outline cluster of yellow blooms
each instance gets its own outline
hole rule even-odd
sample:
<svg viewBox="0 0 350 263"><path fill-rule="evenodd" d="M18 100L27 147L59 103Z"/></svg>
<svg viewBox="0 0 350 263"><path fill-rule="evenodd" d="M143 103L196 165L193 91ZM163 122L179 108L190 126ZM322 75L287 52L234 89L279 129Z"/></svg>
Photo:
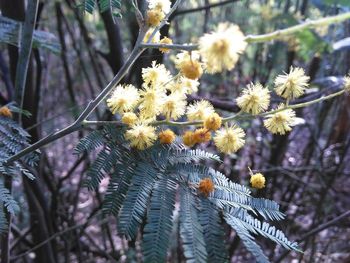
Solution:
<svg viewBox="0 0 350 263"><path fill-rule="evenodd" d="M107 101L108 106L113 114L118 113L122 116L121 121L130 127L125 136L135 148L142 150L153 145L157 139L156 130L150 123L156 120L158 115L164 116L166 120L177 120L185 114L188 121L202 123L203 127L193 130L185 131L182 137L184 144L191 147L198 143L210 142L214 131L213 141L220 152L230 154L238 151L245 143L245 132L235 124L228 126L222 127L222 119L215 111L214 107L206 100L197 101L187 106L186 96L197 91L199 84L198 80L205 71L209 73L221 72L226 69L232 69L237 61L239 55L245 48L244 36L236 25L223 24L219 26L218 31L210 34L205 34L200 40L200 47L198 52L182 52L177 55L174 63L179 72L175 77L162 64L158 64L154 61L151 66L142 70L142 77L144 82L140 91L132 85L118 85ZM244 89L241 96L237 98L237 103L243 112L256 115L267 110L270 103L270 92L259 83L255 84L251 83ZM286 99L298 98L304 91L307 86L308 77L304 75L304 71L299 68L291 69L290 73L276 78L276 93ZM294 122L295 113L290 108L268 116L264 123L267 129L273 133L283 134L290 130ZM169 7L167 1L150 1L150 11L167 13ZM161 143L170 143L175 139L175 135L170 129L162 132L158 135ZM285 106L281 105L277 109L281 109Z"/></svg>
<svg viewBox="0 0 350 263"><path fill-rule="evenodd" d="M228 125L228 119L223 119L215 110L213 106L209 101L203 100L187 105L187 95L197 92L199 84L198 79L205 73L217 73L232 69L247 46L244 35L236 24L223 23L219 25L216 31L203 35L199 40L199 47L197 51L184 51L177 54L174 60L175 67L179 72L174 76L163 64L158 64L154 61L151 66L142 69L143 84L140 90L132 85L118 85L107 100L107 104L113 114L121 114L121 121L129 127L124 137L130 142L131 146L141 150L145 149L153 145L157 139L164 144L171 144L177 136L169 129L160 131L157 136L158 130L154 127L153 122L162 118L167 121L175 121L186 116L188 123L198 125L197 129L184 131L181 139L185 145L191 147L196 144L209 142L212 138L218 150L223 153L229 154L237 152L245 144L245 132L236 124ZM243 90L241 95L236 99L237 105L241 108L241 112L253 115L264 114L264 126L273 134L284 134L290 131L296 123L295 112L287 106L289 101L299 97L303 94L308 86L309 78L301 68L295 68L291 67L289 72L276 77L274 91L287 102L281 105L266 114L270 104L270 90L259 83L251 83ZM143 41L148 42L155 27L159 25L171 8L170 0L149 0L147 16L147 23L150 27ZM172 42L168 37L161 40L159 32L153 36L152 43L172 44ZM350 87L350 76L344 79L345 86ZM161 52L168 52L168 49L163 47Z"/></svg>

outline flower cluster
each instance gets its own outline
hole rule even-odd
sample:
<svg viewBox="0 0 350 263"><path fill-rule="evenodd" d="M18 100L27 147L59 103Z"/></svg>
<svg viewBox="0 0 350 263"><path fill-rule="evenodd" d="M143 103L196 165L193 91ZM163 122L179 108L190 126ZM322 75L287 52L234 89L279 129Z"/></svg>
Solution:
<svg viewBox="0 0 350 263"><path fill-rule="evenodd" d="M235 118L222 118L209 101L205 100L194 101L188 105L187 96L198 91L199 80L204 73L217 73L233 69L239 58L247 46L244 35L235 24L223 23L218 26L217 30L202 36L199 40L199 48L195 51L184 51L177 53L173 60L177 73L173 74L162 64L157 64L154 60L150 66L142 69L143 84L139 89L130 84L118 85L107 100L107 105L113 114L119 114L122 122L128 126L125 136L132 147L142 150L152 146L158 139L161 144L171 144L177 136L171 129L158 130L157 125L174 124L174 121L187 121L180 125L196 127L183 131L182 140L185 145L189 147L202 143L207 143L212 140L219 151L228 154L234 153L241 149L245 143L245 131L235 123L227 124ZM271 133L284 134L290 131L295 123L295 112L287 106L289 101L302 95L308 86L309 77L305 76L304 69L291 67L290 72L278 76L275 80L275 90L276 94L287 100L285 104L281 104L274 110L266 112L270 105L270 90L259 83L249 83L236 100L243 113L265 117L264 125ZM147 23L149 27L143 41L164 44L159 46L161 52L170 52L166 45L172 44L172 40L167 37L160 39L160 33L155 29L170 11L172 3L168 0L148 0ZM345 85L350 82L344 79Z"/></svg>

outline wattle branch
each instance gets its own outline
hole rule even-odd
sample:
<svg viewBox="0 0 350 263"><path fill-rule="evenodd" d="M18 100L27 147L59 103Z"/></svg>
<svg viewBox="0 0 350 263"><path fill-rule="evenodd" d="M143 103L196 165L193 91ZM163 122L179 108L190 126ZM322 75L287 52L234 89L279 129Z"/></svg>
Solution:
<svg viewBox="0 0 350 263"><path fill-rule="evenodd" d="M10 163L64 136L81 129L86 125L96 125L113 124L120 125L120 122L115 122L87 121L87 119L93 111L119 83L146 48L165 48L177 50L189 50L187 51L198 49L198 45L171 45L144 43L143 42L146 30L145 22L142 21L139 35L134 48L124 65L111 81L95 99L91 101L78 117L75 122L66 127L47 136L16 154L7 160L6 163ZM339 15L306 22L301 24L267 34L259 35L249 35L244 39L249 43L269 41L291 35L302 30L319 26L325 26L334 23L338 23L350 18L350 12ZM240 113L224 118L222 122L228 122L240 118L252 118L252 116L266 116L288 108L291 109L303 107L343 94L344 90L312 101L288 106L286 108L275 110L258 115L243 115ZM181 122L169 121L156 121L150 124L155 125L184 126L195 125L201 125L202 121L186 122ZM180 4L181 0L178 0L158 27L156 27L148 41L149 42L153 37L166 22L170 16Z"/></svg>

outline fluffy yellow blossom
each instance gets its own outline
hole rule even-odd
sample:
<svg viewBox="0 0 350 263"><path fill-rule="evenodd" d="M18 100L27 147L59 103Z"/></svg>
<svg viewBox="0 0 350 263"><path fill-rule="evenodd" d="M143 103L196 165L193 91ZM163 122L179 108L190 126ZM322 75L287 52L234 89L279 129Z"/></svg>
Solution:
<svg viewBox="0 0 350 263"><path fill-rule="evenodd" d="M12 118L12 116L13 116L11 111L10 110L7 106L4 106L0 108L0 116L3 116L8 118Z"/></svg>
<svg viewBox="0 0 350 263"><path fill-rule="evenodd" d="M221 126L222 122L222 118L216 113L213 113L209 115L204 119L204 127L209 130L215 131L219 129Z"/></svg>
<svg viewBox="0 0 350 263"><path fill-rule="evenodd" d="M197 121L204 120L205 118L213 113L214 113L214 108L209 102L205 100L200 100L202 101L197 101L187 107L187 117L189 121Z"/></svg>
<svg viewBox="0 0 350 263"><path fill-rule="evenodd" d="M210 178L204 178L206 179L202 179L199 183L198 188L199 193L205 196L206 198L212 192L213 192L215 187L214 184Z"/></svg>
<svg viewBox="0 0 350 263"><path fill-rule="evenodd" d="M245 37L237 25L226 23L221 23L218 27L217 31L206 34L199 39L199 51L205 63L207 72L210 73L216 73L221 72L225 70L229 70L233 69L239 58L239 56L245 49L247 44L245 41Z"/></svg>
<svg viewBox="0 0 350 263"><path fill-rule="evenodd" d="M135 124L138 119L137 115L135 113L131 112L127 112L125 113L124 113L121 120L122 120L122 123L127 124L125 125L131 126Z"/></svg>
<svg viewBox="0 0 350 263"><path fill-rule="evenodd" d="M193 134L193 141L196 143L202 143L207 142L211 140L211 134L209 130L205 128L198 128L200 129L196 129Z"/></svg>
<svg viewBox="0 0 350 263"><path fill-rule="evenodd" d="M142 71L142 77L145 85L150 85L154 87L157 86L157 88L162 88L162 84L166 83L167 82L171 79L171 75L169 71L167 70L163 64L157 64L154 60L151 65L151 67L143 68Z"/></svg>
<svg viewBox="0 0 350 263"><path fill-rule="evenodd" d="M280 111L276 113L267 116L267 119L264 120L264 124L267 129L272 133L275 134L279 134L283 135L287 132L291 131L292 130L291 126L295 125L296 119L294 110L290 109L285 109L287 110ZM285 104L280 104L277 109L281 109L285 107Z"/></svg>
<svg viewBox="0 0 350 263"><path fill-rule="evenodd" d="M215 133L214 142L219 151L228 154L236 152L243 146L245 142L244 138L245 136L245 132L239 127L235 125L234 125L230 127L226 127L222 128Z"/></svg>
<svg viewBox="0 0 350 263"><path fill-rule="evenodd" d="M260 189L264 188L265 186L265 179L264 175L260 173L255 173L257 174L251 174L250 182L253 188Z"/></svg>
<svg viewBox="0 0 350 263"><path fill-rule="evenodd" d="M159 25L164 18L165 16L164 12L161 12L163 11L156 9L152 9L154 10L148 10L147 13L147 24L150 26L155 27Z"/></svg>
<svg viewBox="0 0 350 263"><path fill-rule="evenodd" d="M144 118L149 119L147 118L152 118L160 113L162 106L164 102L165 93L161 90L156 88L150 87L143 87L143 88L140 92L140 97L141 95L139 108L140 110L140 115Z"/></svg>
<svg viewBox="0 0 350 263"><path fill-rule="evenodd" d="M148 8L150 9L154 9L159 10L165 13L165 14L169 13L169 12L171 8L171 1L169 0L149 0Z"/></svg>
<svg viewBox="0 0 350 263"><path fill-rule="evenodd" d="M161 143L164 144L170 144L175 140L176 136L174 132L172 130L168 129L167 130L161 131L158 136Z"/></svg>
<svg viewBox="0 0 350 263"><path fill-rule="evenodd" d="M286 99L292 99L300 97L308 86L308 82L310 79L310 77L306 76L304 70L301 68L295 68L291 67L290 72L285 74L286 75L279 75L275 80L275 90L278 95Z"/></svg>
<svg viewBox="0 0 350 263"><path fill-rule="evenodd" d="M172 92L179 92L183 94L190 94L194 93L198 91L198 87L200 83L199 84L198 80L192 80L185 77L181 77L176 81L174 82L169 85L169 90Z"/></svg>
<svg viewBox="0 0 350 263"><path fill-rule="evenodd" d="M183 135L182 137L184 145L185 145L189 147L191 147L195 145L197 143L194 140L194 133L191 131L186 131Z"/></svg>
<svg viewBox="0 0 350 263"><path fill-rule="evenodd" d="M237 103L240 108L245 112L255 115L267 110L269 106L270 100L270 94L268 89L263 87L260 83L255 84L251 83L243 91L241 96L237 98Z"/></svg>
<svg viewBox="0 0 350 263"><path fill-rule="evenodd" d="M184 115L187 103L185 95L178 92L174 92L164 98L161 113L165 116L167 120L171 119L176 120L183 115Z"/></svg>
<svg viewBox="0 0 350 263"><path fill-rule="evenodd" d="M173 42L170 38L166 37L165 37L161 39L159 43L162 44L170 45L174 43ZM167 53L171 50L167 48L159 48L160 52L165 53Z"/></svg>
<svg viewBox="0 0 350 263"><path fill-rule="evenodd" d="M144 37L143 42L148 43L149 40L152 34L153 34L154 28L150 28L146 33ZM150 42L153 43L158 43L160 40L160 33L161 32L157 31Z"/></svg>
<svg viewBox="0 0 350 263"><path fill-rule="evenodd" d="M135 125L130 128L132 129L127 130L125 134L125 138L129 141L131 146L136 148L140 150L143 150L153 145L155 140L157 139L157 136L155 132L155 128L151 126L149 126L145 124L140 123Z"/></svg>
<svg viewBox="0 0 350 263"><path fill-rule="evenodd" d="M346 76L343 78L344 86L345 91L350 92L350 74L347 76Z"/></svg>
<svg viewBox="0 0 350 263"><path fill-rule="evenodd" d="M190 53L186 51L183 52L178 54L177 55L175 61L175 65L177 69L179 69L181 74L187 78L190 79L194 80L200 78L203 73L203 67L202 63L199 62L199 56L198 52L192 52Z"/></svg>
<svg viewBox="0 0 350 263"><path fill-rule="evenodd" d="M112 94L108 100L107 98L107 105L113 114L117 112L121 114L127 111L129 111L133 109L137 104L139 100L139 94L137 89L132 85L128 84L129 85L118 85L114 90Z"/></svg>

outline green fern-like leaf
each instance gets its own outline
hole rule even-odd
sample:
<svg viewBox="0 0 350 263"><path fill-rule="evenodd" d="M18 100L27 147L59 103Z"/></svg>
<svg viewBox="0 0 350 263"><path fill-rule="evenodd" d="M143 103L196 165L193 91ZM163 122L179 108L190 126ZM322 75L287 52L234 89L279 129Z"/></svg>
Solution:
<svg viewBox="0 0 350 263"><path fill-rule="evenodd" d="M181 195L180 204L180 235L183 243L184 253L187 262L208 262L208 254L207 254L205 242L202 225L199 222L198 210L198 206L195 197L188 187L181 187L180 197Z"/></svg>
<svg viewBox="0 0 350 263"><path fill-rule="evenodd" d="M17 203L13 198L10 192L4 185L1 181L0 184L0 201L7 210L9 212L14 215L15 214L19 211L19 207Z"/></svg>
<svg viewBox="0 0 350 263"><path fill-rule="evenodd" d="M155 181L158 175L157 171L148 163L140 162L135 170L135 173L120 212L118 226L118 233L127 237L131 239L135 238L140 224L141 224L146 212L149 199Z"/></svg>
<svg viewBox="0 0 350 263"><path fill-rule="evenodd" d="M173 220L172 216L175 205L176 183L167 176L163 176L155 185L152 194L149 211L147 215L147 223L144 229L143 240L144 262L166 262L167 251L173 224Z"/></svg>
<svg viewBox="0 0 350 263"><path fill-rule="evenodd" d="M208 254L208 262L229 262L226 246L223 225L219 214L219 210L207 199L201 198L200 206L201 208L199 214L199 220L203 228L204 236L205 241Z"/></svg>

